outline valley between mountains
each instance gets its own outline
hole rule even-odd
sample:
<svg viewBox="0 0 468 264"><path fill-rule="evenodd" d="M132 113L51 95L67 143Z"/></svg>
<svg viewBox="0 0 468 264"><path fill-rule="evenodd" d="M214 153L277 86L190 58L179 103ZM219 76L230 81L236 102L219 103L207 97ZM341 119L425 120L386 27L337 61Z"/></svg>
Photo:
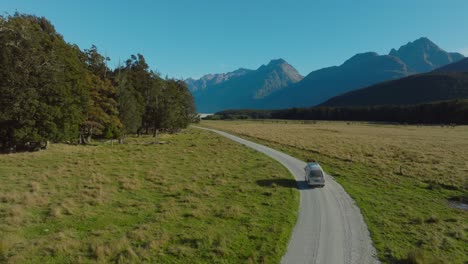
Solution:
<svg viewBox="0 0 468 264"><path fill-rule="evenodd" d="M395 80L417 74L426 73L453 63L459 62L465 58L462 54L454 52L447 52L427 38L420 38L402 46L398 49L393 49L386 55L380 55L374 52L367 52L354 55L339 66L332 66L316 70L303 77L295 68L283 59L273 60L255 70L251 70L242 68L232 72L216 74L208 74L198 79L189 78L185 80L195 99L198 113L212 113L229 109L276 109L296 107L309 107L321 104L334 97L345 94L354 90L387 81ZM454 71L462 66L450 66L446 70ZM452 97L443 96L433 101ZM404 97L403 93L398 93L396 97Z"/></svg>

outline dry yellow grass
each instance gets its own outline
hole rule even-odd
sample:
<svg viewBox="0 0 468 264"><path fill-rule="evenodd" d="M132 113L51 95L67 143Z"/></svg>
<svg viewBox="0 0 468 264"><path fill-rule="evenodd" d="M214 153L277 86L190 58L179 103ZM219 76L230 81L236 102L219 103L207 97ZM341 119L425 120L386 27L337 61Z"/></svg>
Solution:
<svg viewBox="0 0 468 264"><path fill-rule="evenodd" d="M301 124L297 122L268 122L204 121L203 124L215 128L231 131L238 134L261 139L300 149L309 150L321 155L346 161L357 162L377 167L382 169L382 175L387 175L401 172L406 176L415 177L424 181L459 188L468 189L468 127L460 126L455 128L435 126L413 126L381 125L358 123L334 122L319 122L315 124Z"/></svg>
<svg viewBox="0 0 468 264"><path fill-rule="evenodd" d="M405 263L413 258L414 252L427 255L424 259L446 263L468 263L468 212L450 207L448 200L454 197L468 197L468 127L412 126L387 125L363 123L329 122L322 121L306 124L299 121L203 121L202 125L234 133L283 151L304 160L315 159L321 163L327 172L333 175L356 201L360 208L371 232L372 238L381 260L388 263Z"/></svg>

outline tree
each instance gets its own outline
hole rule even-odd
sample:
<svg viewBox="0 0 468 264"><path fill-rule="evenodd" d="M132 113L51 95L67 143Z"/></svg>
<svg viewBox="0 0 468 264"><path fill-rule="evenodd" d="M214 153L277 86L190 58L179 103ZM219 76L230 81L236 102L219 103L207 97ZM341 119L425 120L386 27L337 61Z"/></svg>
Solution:
<svg viewBox="0 0 468 264"><path fill-rule="evenodd" d="M120 135L120 140L122 143L126 136L131 133L135 133L139 127L141 123L141 112L139 104L138 95L127 78L124 74L120 75L120 74L115 77L116 82L117 104L118 106L119 118L122 124Z"/></svg>
<svg viewBox="0 0 468 264"><path fill-rule="evenodd" d="M130 59L127 60L125 66L120 66L113 72L113 81L116 88L119 117L122 123L121 132L121 138L120 140L122 143L127 134L139 132L142 126L143 114L145 110L145 101L144 92L147 88L149 84L147 80L147 71L148 67L142 55L138 54L138 56L132 55Z"/></svg>
<svg viewBox="0 0 468 264"><path fill-rule="evenodd" d="M131 133L152 133L156 137L159 131L176 132L185 127L196 116L193 99L184 82L176 80L163 79L156 73L150 70L143 55L131 55L124 65L112 71L107 66L108 58L100 54L96 46L82 51L75 45L67 44L61 35L56 32L52 24L44 18L29 15L15 14L14 16L0 17L0 148L9 149L29 148L37 143L50 140L59 141L69 141L78 137L82 143L89 142L92 137L122 138Z"/></svg>
<svg viewBox="0 0 468 264"><path fill-rule="evenodd" d="M107 74L110 70L107 68L106 63L109 59L99 54L97 47L93 45L90 49L85 50L83 56L89 72L87 74L85 80L89 87L90 95L86 111L86 118L80 127L80 144L89 143L93 135L109 138L119 137L122 124L118 116L118 109L116 98L116 88L112 85L111 81L107 78Z"/></svg>
<svg viewBox="0 0 468 264"><path fill-rule="evenodd" d="M83 110L88 101L89 94L84 81L86 73L86 68L80 60L80 50L75 46L67 44L46 19L28 15L16 14L14 16L4 17L0 20L0 84L0 121L2 133L8 135L7 139L3 140L2 147L13 148L27 147L32 142L52 140L69 140L77 135L79 124L85 119Z"/></svg>
<svg viewBox="0 0 468 264"><path fill-rule="evenodd" d="M102 80L108 79L108 74L110 71L108 67L107 66L107 62L111 60L109 59L111 58L102 56L98 51L98 48L94 45L92 45L90 49L85 49L83 54L85 57L85 63L87 64L88 68L91 72L97 76Z"/></svg>

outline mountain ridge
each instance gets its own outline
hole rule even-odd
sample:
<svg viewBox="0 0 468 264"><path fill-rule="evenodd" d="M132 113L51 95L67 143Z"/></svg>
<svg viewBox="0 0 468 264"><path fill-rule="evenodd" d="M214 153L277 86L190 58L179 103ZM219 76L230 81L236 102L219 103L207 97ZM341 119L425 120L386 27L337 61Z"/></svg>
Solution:
<svg viewBox="0 0 468 264"><path fill-rule="evenodd" d="M441 101L459 99L468 99L468 57L459 61L446 65L427 73L412 75L401 79L383 82L360 89L354 90L341 95L335 96L321 104L320 106L331 106L335 107L346 106L365 106L386 105L390 104L395 105L403 105L427 103L435 101Z"/></svg>
<svg viewBox="0 0 468 264"><path fill-rule="evenodd" d="M320 104L338 95L357 89L370 86L381 82L403 78L411 75L433 71L440 67L459 61L465 57L461 53L447 52L427 38L423 37L392 50L387 54L381 55L375 52L365 52L356 54L344 61L341 65L322 68L314 71L303 77L292 66L282 59L275 59L266 64L262 65L256 70L245 70L238 74L227 73L219 77L201 81L202 85L198 86L188 83L189 88L193 92L199 111L204 112L215 112L226 109L238 109L242 108L259 109L272 109L296 107L307 107ZM253 73L258 75L254 78L248 77ZM237 89L241 94L236 94Z"/></svg>
<svg viewBox="0 0 468 264"><path fill-rule="evenodd" d="M429 39L426 37L422 37L412 42L409 42L405 45L401 46L398 50L392 49L388 55L400 58L408 67L408 70L415 73L426 72L436 69L444 65L452 63L465 57L462 54L454 52L446 52Z"/></svg>
<svg viewBox="0 0 468 264"><path fill-rule="evenodd" d="M210 74L203 75L200 79L187 78L185 81L192 92L197 92L195 91L203 90L207 87L210 86L215 85L224 81L226 81L234 77L236 77L244 75L253 70L251 70L244 68L240 68L231 72L224 73Z"/></svg>
<svg viewBox="0 0 468 264"><path fill-rule="evenodd" d="M224 108L247 108L256 105L256 101L266 97L299 81L303 78L295 68L282 59L271 60L268 64L262 65L255 70L247 70L245 74L232 76L226 80L204 88L203 91L193 92L198 111L201 112L214 112ZM191 91L195 90L192 86Z"/></svg>

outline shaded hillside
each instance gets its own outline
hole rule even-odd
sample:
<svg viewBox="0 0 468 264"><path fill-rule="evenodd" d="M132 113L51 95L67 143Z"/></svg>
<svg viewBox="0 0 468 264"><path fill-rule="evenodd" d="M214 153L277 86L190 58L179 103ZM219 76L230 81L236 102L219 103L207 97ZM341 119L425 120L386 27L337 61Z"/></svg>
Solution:
<svg viewBox="0 0 468 264"><path fill-rule="evenodd" d="M468 98L468 73L431 72L431 73L416 75L397 80L382 83L365 88L353 91L333 98L320 105L322 106L359 106L382 105L403 105L414 104L445 100Z"/></svg>
<svg viewBox="0 0 468 264"><path fill-rule="evenodd" d="M468 58L466 58L462 60L455 63L450 64L440 68L435 71L442 72L468 72Z"/></svg>
<svg viewBox="0 0 468 264"><path fill-rule="evenodd" d="M271 94L300 81L302 77L295 68L282 59L272 60L268 65L264 65L253 71L249 71L245 74L231 78L225 81L212 86L206 87L204 91L200 93L194 93L198 112L208 113L217 111L228 108L244 108L255 107L257 101Z"/></svg>

